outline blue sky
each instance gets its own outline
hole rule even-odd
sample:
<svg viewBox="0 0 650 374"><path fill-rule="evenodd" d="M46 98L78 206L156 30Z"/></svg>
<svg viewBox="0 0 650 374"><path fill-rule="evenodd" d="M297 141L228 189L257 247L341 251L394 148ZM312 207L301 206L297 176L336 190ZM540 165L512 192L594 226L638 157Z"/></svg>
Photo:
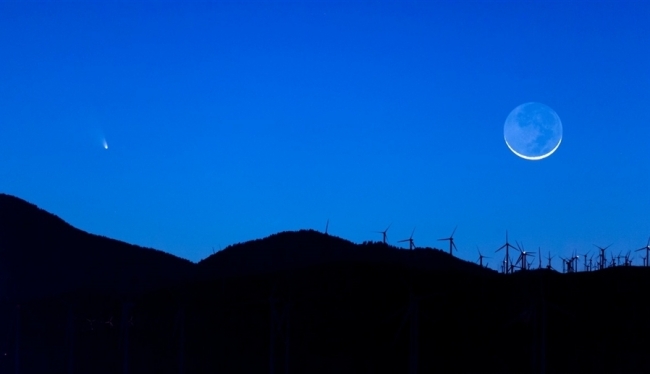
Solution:
<svg viewBox="0 0 650 374"><path fill-rule="evenodd" d="M650 234L650 129L650 5L644 2L510 1L362 2L248 2L234 3L117 2L69 3L0 2L0 191L26 199L86 231L161 250L195 261L210 255L213 248L263 237L281 231L308 228L323 230L328 218L330 233L357 242L382 238L373 232L393 223L388 233L390 243L408 237L415 226L415 244L446 248L446 242L438 242L458 225L455 237L460 257L476 261L478 245L487 256L503 243L506 230L527 248L563 255L594 250L592 244L609 245L615 253L644 246ZM544 161L526 161L510 152L503 139L503 123L512 109L530 100L543 103L556 110L564 126L562 145Z"/></svg>

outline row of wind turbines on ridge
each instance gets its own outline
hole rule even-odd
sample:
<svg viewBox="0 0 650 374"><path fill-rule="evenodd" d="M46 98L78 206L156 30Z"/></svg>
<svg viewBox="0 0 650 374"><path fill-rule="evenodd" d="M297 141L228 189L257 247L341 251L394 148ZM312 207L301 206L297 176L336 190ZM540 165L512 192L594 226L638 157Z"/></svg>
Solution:
<svg viewBox="0 0 650 374"><path fill-rule="evenodd" d="M567 258L560 256L560 258L563 262L563 272L569 273L578 271L580 256L584 259L583 271L601 270L605 268L620 266L632 266L633 258L630 251L624 256L611 254L609 261L604 253L612 244L604 247L593 245L600 250L595 265L593 261L594 254L590 258L588 253L581 255L575 253L570 257ZM528 270L533 269L533 262L527 258L534 257L537 253L524 250L524 246L515 240L515 246L509 242L508 233L506 230L506 241L495 253L505 249L505 254L500 271L507 274L513 272L517 269L522 270ZM645 257L642 257L644 267L650 266L650 237L646 246L636 249L635 252L642 251L646 251ZM454 242L454 236L457 226L456 226L449 237L437 239L440 241L449 241L449 254L453 256L453 250L459 251ZM413 238L415 227L409 238L397 241L397 243L408 243L410 251L416 248ZM476 262L482 267L488 267L487 262L484 266L483 260L492 257L484 256L477 247L479 256ZM387 233L392 223L382 231L373 231L382 235L382 242L387 245ZM556 270L551 266L551 261L556 256L551 256L550 251L547 258L548 262L545 268L551 270ZM517 260L513 262L510 256L510 249L512 249L519 253ZM538 269L542 269L542 257L540 248Z"/></svg>

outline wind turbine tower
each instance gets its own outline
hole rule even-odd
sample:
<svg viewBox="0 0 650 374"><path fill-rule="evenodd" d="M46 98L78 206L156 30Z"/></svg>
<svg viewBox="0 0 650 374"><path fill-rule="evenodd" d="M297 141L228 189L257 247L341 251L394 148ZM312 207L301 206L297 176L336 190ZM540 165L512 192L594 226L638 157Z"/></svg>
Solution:
<svg viewBox="0 0 650 374"><path fill-rule="evenodd" d="M415 229L416 228L414 228L410 237L407 239L401 240L397 242L409 242L409 249L411 250L415 249L414 241L413 240L413 236Z"/></svg>
<svg viewBox="0 0 650 374"><path fill-rule="evenodd" d="M646 246L638 249L635 251L640 251L644 250L646 251L646 255L644 258L644 266L648 267L648 255L650 252L650 238L649 238L647 243Z"/></svg>
<svg viewBox="0 0 650 374"><path fill-rule="evenodd" d="M548 260L547 267L545 267L549 270L554 270L551 264L551 261L554 256L551 256L550 254L550 250L548 256Z"/></svg>
<svg viewBox="0 0 650 374"><path fill-rule="evenodd" d="M584 258L584 271L588 271L587 272L590 270L588 264L588 258L589 252L586 252L588 253L582 255Z"/></svg>
<svg viewBox="0 0 650 374"><path fill-rule="evenodd" d="M384 244L387 244L387 232L390 227L391 227L392 223L384 230L382 231L376 231L376 233L381 233L382 235L382 240Z"/></svg>
<svg viewBox="0 0 650 374"><path fill-rule="evenodd" d="M594 246L598 248L600 250L599 263L599 270L603 270L606 266L607 262L605 255L605 250L609 248L612 244L609 245L603 248L594 244Z"/></svg>
<svg viewBox="0 0 650 374"><path fill-rule="evenodd" d="M482 254L477 245L477 248L479 255L478 261L480 266L483 267L484 267L483 263L483 259L486 258L490 258L483 255Z"/></svg>
<svg viewBox="0 0 650 374"><path fill-rule="evenodd" d="M453 236L457 228L457 225L452 232L452 234L447 238L442 238L438 240L441 241L448 240L449 242L449 254L452 255L453 255L452 250L455 249L457 250L456 245L455 245Z"/></svg>
<svg viewBox="0 0 650 374"><path fill-rule="evenodd" d="M521 270L528 270L529 266L527 260L527 256L530 256L529 255L534 257L535 252L526 252L523 246L523 244L521 245L517 242L516 241L517 247L514 248L521 253L520 254L515 264L516 266L516 264L521 262L520 266Z"/></svg>
<svg viewBox="0 0 650 374"><path fill-rule="evenodd" d="M499 251L504 248L505 248L505 258L504 271L507 275L510 271L510 268L508 263L510 260L509 253L509 249L512 248L516 248L516 247L510 244L508 240L508 231L506 231L506 240L505 244L495 251L495 253Z"/></svg>

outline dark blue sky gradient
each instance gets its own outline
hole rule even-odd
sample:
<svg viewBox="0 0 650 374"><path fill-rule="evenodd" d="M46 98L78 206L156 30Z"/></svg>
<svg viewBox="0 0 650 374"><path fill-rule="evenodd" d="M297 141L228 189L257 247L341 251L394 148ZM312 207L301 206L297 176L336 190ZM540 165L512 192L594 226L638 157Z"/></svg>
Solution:
<svg viewBox="0 0 650 374"><path fill-rule="evenodd" d="M0 190L35 203L81 229L139 245L157 248L194 261L210 255L211 248L259 238L280 231L308 228L323 230L329 217L331 233L357 242L382 239L376 232L391 223L389 242L407 238L415 225L415 244L447 248L438 238L447 237L455 226L459 257L475 261L477 244L488 256L503 243L506 229L528 249L567 255L574 249L581 253L612 243L614 253L644 246L650 234L650 5L644 2L495 1L475 2L435 2L417 3L270 2L216 3L0 3ZM509 152L503 138L503 124L511 109L530 100L550 105L562 119L565 138L556 153L542 161L526 161ZM104 136L110 149L101 147Z"/></svg>

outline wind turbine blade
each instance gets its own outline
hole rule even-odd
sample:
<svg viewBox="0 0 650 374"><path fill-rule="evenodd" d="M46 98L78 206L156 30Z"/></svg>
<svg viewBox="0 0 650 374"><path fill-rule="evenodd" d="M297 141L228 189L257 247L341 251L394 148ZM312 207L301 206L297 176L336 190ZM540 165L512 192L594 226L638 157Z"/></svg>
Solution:
<svg viewBox="0 0 650 374"><path fill-rule="evenodd" d="M453 237L454 234L457 228L457 225L452 232L453 233L449 236L452 237Z"/></svg>

